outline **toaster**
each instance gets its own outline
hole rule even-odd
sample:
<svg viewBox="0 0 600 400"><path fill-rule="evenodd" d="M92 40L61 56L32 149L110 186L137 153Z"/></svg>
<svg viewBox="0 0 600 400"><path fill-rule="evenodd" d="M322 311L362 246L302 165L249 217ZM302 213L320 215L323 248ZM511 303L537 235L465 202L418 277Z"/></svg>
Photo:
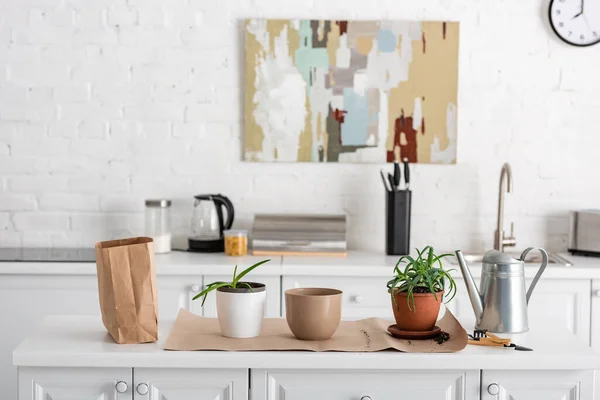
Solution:
<svg viewBox="0 0 600 400"><path fill-rule="evenodd" d="M569 252L575 255L581 255L596 256L600 257L600 210L584 210L580 211L571 212L570 217L569 239L568 246Z"/></svg>

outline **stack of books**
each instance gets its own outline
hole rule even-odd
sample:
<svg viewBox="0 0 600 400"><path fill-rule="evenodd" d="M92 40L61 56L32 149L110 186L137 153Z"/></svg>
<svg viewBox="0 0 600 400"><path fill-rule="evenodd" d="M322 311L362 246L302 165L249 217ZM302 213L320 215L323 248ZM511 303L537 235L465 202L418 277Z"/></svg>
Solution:
<svg viewBox="0 0 600 400"><path fill-rule="evenodd" d="M255 216L251 235L252 255L287 255L346 256L347 252L346 227L346 215L273 215L263 214Z"/></svg>

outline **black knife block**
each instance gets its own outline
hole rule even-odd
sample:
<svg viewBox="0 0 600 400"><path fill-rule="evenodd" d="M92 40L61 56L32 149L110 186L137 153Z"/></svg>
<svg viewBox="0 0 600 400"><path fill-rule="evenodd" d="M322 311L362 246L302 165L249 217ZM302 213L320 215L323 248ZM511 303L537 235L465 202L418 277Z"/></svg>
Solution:
<svg viewBox="0 0 600 400"><path fill-rule="evenodd" d="M411 190L400 190L398 191L386 191L386 253L389 255L408 255L410 251L410 237L411 215Z"/></svg>

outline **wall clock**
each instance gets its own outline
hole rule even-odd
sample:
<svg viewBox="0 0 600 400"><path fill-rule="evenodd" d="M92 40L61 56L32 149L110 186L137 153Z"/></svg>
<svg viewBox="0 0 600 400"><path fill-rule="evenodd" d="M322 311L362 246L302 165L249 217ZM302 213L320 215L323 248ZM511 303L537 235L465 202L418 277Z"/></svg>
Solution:
<svg viewBox="0 0 600 400"><path fill-rule="evenodd" d="M551 0L549 8L549 16L551 27L561 40L571 45L578 46L590 46L600 42L600 1L596 0Z"/></svg>

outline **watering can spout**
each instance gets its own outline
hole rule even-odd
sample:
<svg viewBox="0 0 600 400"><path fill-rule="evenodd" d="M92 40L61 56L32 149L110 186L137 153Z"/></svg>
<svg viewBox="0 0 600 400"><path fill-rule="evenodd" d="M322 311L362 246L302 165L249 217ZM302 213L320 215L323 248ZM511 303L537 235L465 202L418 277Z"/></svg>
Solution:
<svg viewBox="0 0 600 400"><path fill-rule="evenodd" d="M478 324L481 321L483 313L483 300L467 264L460 249L455 252L461 271L462 275L464 279L469 296L475 315Z"/></svg>

